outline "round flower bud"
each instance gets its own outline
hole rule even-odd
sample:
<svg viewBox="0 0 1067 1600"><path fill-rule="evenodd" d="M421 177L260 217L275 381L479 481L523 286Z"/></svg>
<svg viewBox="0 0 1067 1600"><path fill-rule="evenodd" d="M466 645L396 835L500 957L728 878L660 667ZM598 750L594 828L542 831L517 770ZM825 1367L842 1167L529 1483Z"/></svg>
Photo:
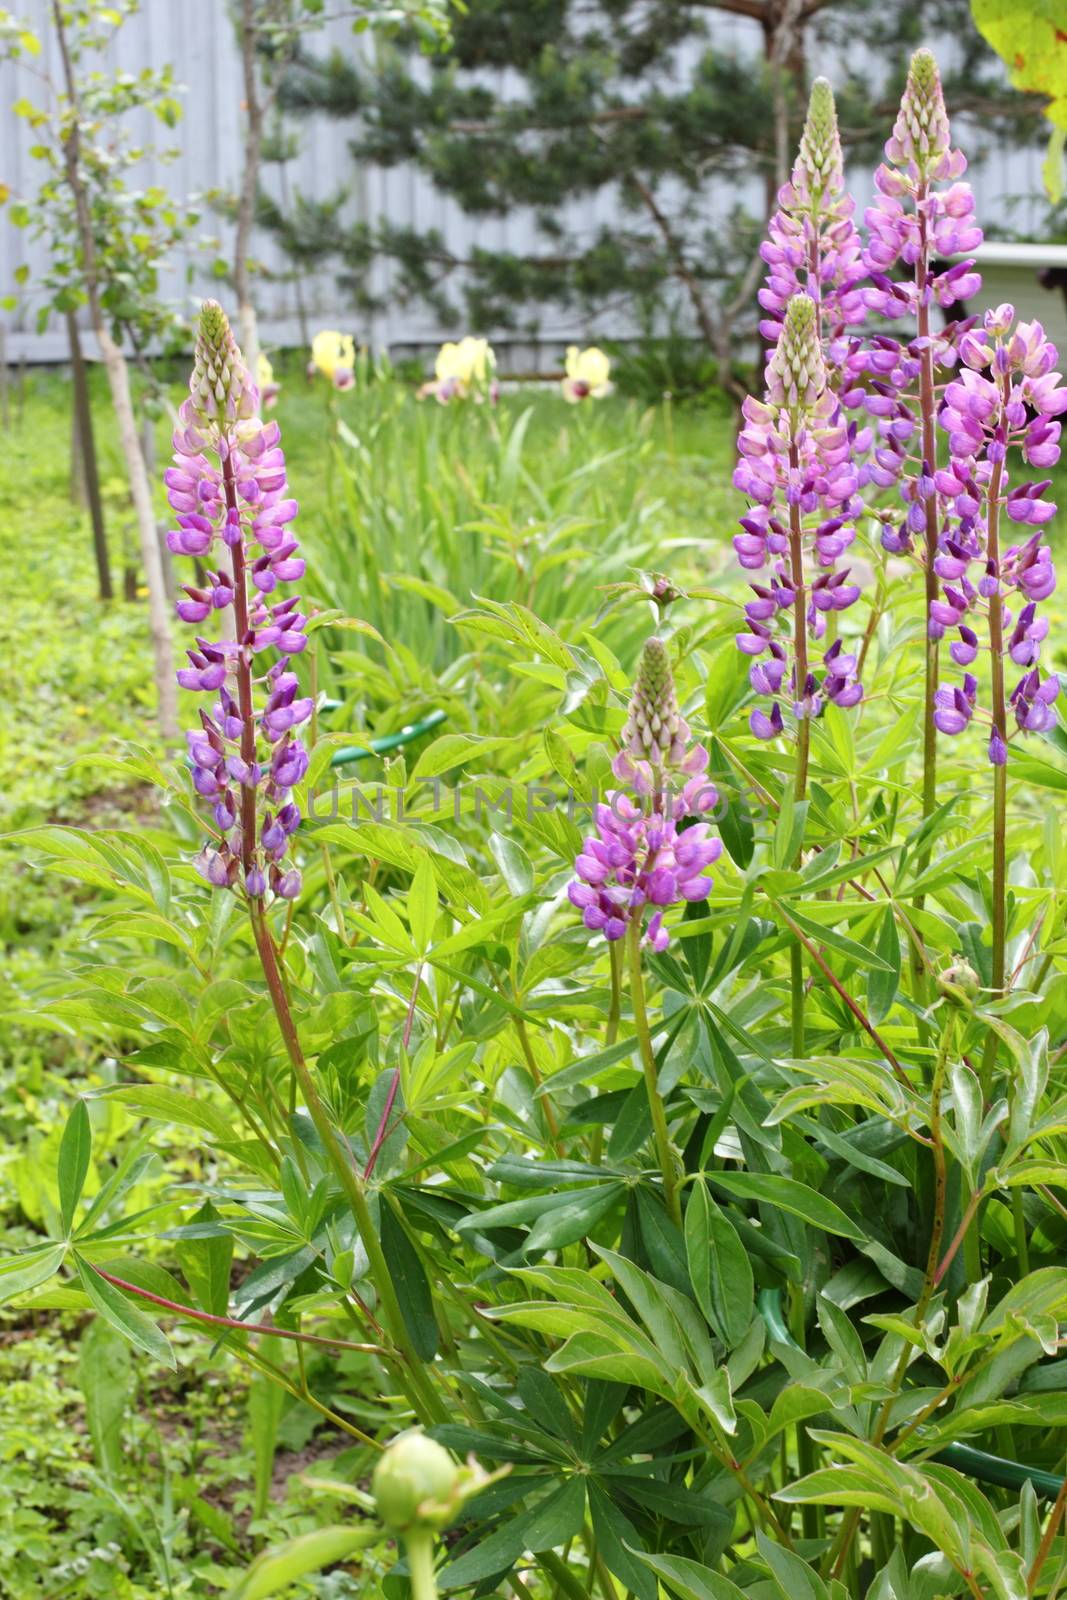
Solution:
<svg viewBox="0 0 1067 1600"><path fill-rule="evenodd" d="M374 1471L372 1485L379 1517L384 1525L393 1532L404 1533L416 1528L438 1531L451 1520L458 1505L461 1473L446 1450L417 1428L402 1434L386 1448Z"/></svg>
<svg viewBox="0 0 1067 1600"><path fill-rule="evenodd" d="M961 957L957 957L952 964L938 977L938 986L941 993L950 1003L963 1007L972 1008L980 993L980 983L978 975L970 965Z"/></svg>

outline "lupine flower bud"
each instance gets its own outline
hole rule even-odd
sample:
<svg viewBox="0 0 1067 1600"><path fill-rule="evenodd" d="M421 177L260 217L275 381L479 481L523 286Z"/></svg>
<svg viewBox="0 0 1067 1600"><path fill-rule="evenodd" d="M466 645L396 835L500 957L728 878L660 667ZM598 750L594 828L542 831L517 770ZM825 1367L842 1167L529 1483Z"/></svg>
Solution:
<svg viewBox="0 0 1067 1600"><path fill-rule="evenodd" d="M949 152L950 135L939 72L935 58L928 49L920 49L912 56L906 85L892 135L885 148L889 161L914 164L921 176L931 172Z"/></svg>
<svg viewBox="0 0 1067 1600"><path fill-rule="evenodd" d="M195 351L193 372L190 381L190 396L194 413L206 427L217 421L232 423L255 416L256 394L227 318L218 302L208 301L202 305Z"/></svg>
<svg viewBox="0 0 1067 1600"><path fill-rule="evenodd" d="M767 398L772 404L785 405L795 414L812 407L827 387L826 372L819 334L815 302L806 294L795 294L788 303L782 333L768 364L767 375Z"/></svg>
<svg viewBox="0 0 1067 1600"><path fill-rule="evenodd" d="M654 635L644 646L623 736L624 748L637 759L650 762L655 766L682 762L686 752L685 740L678 732L684 725L679 715L668 653L661 640Z"/></svg>
<svg viewBox="0 0 1067 1600"><path fill-rule="evenodd" d="M827 188L839 188L843 182L843 161L833 93L829 80L819 76L812 85L806 119L799 146L797 168L806 178L809 190L816 198Z"/></svg>
<svg viewBox="0 0 1067 1600"><path fill-rule="evenodd" d="M768 237L759 251L768 268L767 280L759 293L759 303L767 315L760 325L761 334L772 344L779 339L788 300L803 291L816 302L820 338L833 353L835 375L848 375L846 327L862 322L866 312L860 287L865 276L860 240L853 223L854 201L845 191L841 147L832 90L823 77L813 84L803 135L791 178L778 192L778 210L769 222Z"/></svg>

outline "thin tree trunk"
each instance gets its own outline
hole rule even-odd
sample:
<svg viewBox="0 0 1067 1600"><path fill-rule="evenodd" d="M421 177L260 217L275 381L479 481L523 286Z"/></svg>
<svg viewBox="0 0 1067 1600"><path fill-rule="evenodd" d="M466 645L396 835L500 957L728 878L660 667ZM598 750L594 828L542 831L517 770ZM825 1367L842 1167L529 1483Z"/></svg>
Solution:
<svg viewBox="0 0 1067 1600"><path fill-rule="evenodd" d="M177 693L169 612L151 491L140 445L125 358L101 318L96 332L108 378L112 400L119 427L121 445L126 462L138 528L142 567L148 592L149 625L154 657L160 727L165 738L172 739L178 736Z"/></svg>
<svg viewBox="0 0 1067 1600"><path fill-rule="evenodd" d="M99 597L103 600L111 600L114 594L101 495L87 374L81 346L80 335L74 314L67 313L67 323L72 365L73 413L75 422L77 453L72 463L72 477L82 492L82 504L88 504L91 521L94 553L98 578Z"/></svg>
<svg viewBox="0 0 1067 1600"><path fill-rule="evenodd" d="M256 73L256 30L255 0L241 0L239 31L247 124L245 133L244 162L239 197L234 252L234 281L237 298L240 341L246 365L255 383L257 377L259 346L257 320L252 298L248 258L255 215L263 137L263 113Z"/></svg>
<svg viewBox="0 0 1067 1600"><path fill-rule="evenodd" d="M71 408L71 418L69 464L69 493L72 504L80 509L85 509L87 501L84 464L80 430L80 419L76 399Z"/></svg>
<svg viewBox="0 0 1067 1600"><path fill-rule="evenodd" d="M95 242L88 197L80 165L80 125L82 110L70 52L61 0L53 0L53 13L70 111L70 127L63 144L66 176L74 200L85 285L91 319L106 371L138 526L143 571L148 591L149 626L153 649L159 725L166 740L178 736L177 696L169 610L166 598L151 491L139 440L125 357L112 336L100 302Z"/></svg>

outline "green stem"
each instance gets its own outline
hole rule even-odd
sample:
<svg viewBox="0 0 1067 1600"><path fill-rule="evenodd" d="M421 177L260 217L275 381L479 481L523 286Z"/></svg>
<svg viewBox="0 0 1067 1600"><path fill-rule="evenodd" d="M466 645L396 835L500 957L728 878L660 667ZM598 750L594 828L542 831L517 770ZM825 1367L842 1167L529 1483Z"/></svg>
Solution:
<svg viewBox="0 0 1067 1600"><path fill-rule="evenodd" d="M1021 1187L1017 1186L1012 1189L1011 1202L1018 1269L1018 1277L1025 1277L1030 1271L1029 1253L1025 1214L1023 1206L1023 1192Z"/></svg>
<svg viewBox="0 0 1067 1600"><path fill-rule="evenodd" d="M434 1565L434 1536L429 1530L417 1529L407 1533L405 1542L412 1600L437 1600L438 1595Z"/></svg>
<svg viewBox="0 0 1067 1600"><path fill-rule="evenodd" d="M370 1272L392 1340L403 1360L398 1363L400 1380L421 1420L437 1423L447 1420L449 1412L429 1382L406 1327L381 1244L371 1216L363 1182L342 1146L306 1063L288 1003L271 936L260 904L252 902L250 908L253 932L274 1010L306 1107L335 1174L349 1202L360 1239L367 1254Z"/></svg>
<svg viewBox="0 0 1067 1600"><path fill-rule="evenodd" d="M927 183L923 180L916 198L916 213L920 236L920 245L916 271L918 296L917 329L920 344L919 399L923 459L926 471L933 474L937 463L936 398L934 383L933 351L930 342L930 308L926 292L929 269L929 251L925 200ZM937 730L934 721L939 674L938 641L927 634L925 661L922 810L924 821L936 807L937 749ZM929 618L931 605L938 599L939 585L934 563L937 556L939 536L936 495L926 499L924 566L925 588L925 619ZM930 856L927 851L918 864L919 875L925 868Z"/></svg>
<svg viewBox="0 0 1067 1600"><path fill-rule="evenodd" d="M789 1321L791 1334L801 1350L806 1350L806 1338L804 1292L801 1286L789 1285ZM817 1469L816 1446L802 1423L798 1423L794 1428L798 1475L803 1478ZM820 1505L806 1504L801 1506L801 1526L804 1539L818 1539L825 1536L825 1509Z"/></svg>
<svg viewBox="0 0 1067 1600"><path fill-rule="evenodd" d="M805 1052L805 979L802 947L799 941L790 948L790 1007L791 1029L791 1053L793 1058L797 1060L803 1059Z"/></svg>
<svg viewBox="0 0 1067 1600"><path fill-rule="evenodd" d="M936 1285L946 1212L947 1168L942 1127L942 1104L945 1074L955 1035L955 1013L950 1007L947 1011L936 1060L931 1088L930 1132L935 1175L934 1208L925 1277L916 1312L916 1324L920 1325ZM907 1350L904 1357L906 1368Z"/></svg>
<svg viewBox="0 0 1067 1600"><path fill-rule="evenodd" d="M1005 753L1005 763L994 767L993 779L992 878L992 988L994 999L1004 992L1006 960L1007 728L1007 705L1005 691L1003 626L1004 608L999 585L989 599L988 623L991 660L991 711L994 734L998 736ZM987 493L987 559L990 569L1000 579L999 531L1001 490L1003 482L1004 461L994 462ZM997 1047L997 1035L991 1029L986 1042L980 1077L984 1099L989 1100ZM1008 402L1011 390L1010 376L1005 374L1002 383L1002 409Z"/></svg>
<svg viewBox="0 0 1067 1600"><path fill-rule="evenodd" d="M589 1600L589 1593L586 1589L555 1552L540 1552L537 1557L538 1563L546 1574L553 1579L561 1593L571 1600Z"/></svg>
<svg viewBox="0 0 1067 1600"><path fill-rule="evenodd" d="M932 606L939 596L939 581L934 566L939 546L938 506L936 494L925 500L924 559L924 633L925 637L923 731L922 817L924 822L936 810L938 735L934 719L939 678L939 641L931 637L927 625ZM916 272L917 302L917 331L919 338L919 403L922 455L925 472L932 475L937 467L936 393L935 389L933 351L930 339L930 308L927 284L930 268L930 248L926 200L929 182L925 178L920 182L915 207L920 241ZM917 1005L924 1007L928 1000L926 973L917 952L911 959L911 987ZM917 877L922 878L930 859L929 848L923 848L916 864ZM925 1020L919 1019L919 1038L925 1042L927 1032ZM924 897L920 894L915 901L916 912L922 912Z"/></svg>
<svg viewBox="0 0 1067 1600"><path fill-rule="evenodd" d="M610 1048L616 1041L620 1021L622 977L621 955L618 941L610 941L608 945L611 989L609 1010L605 1034L605 1048ZM598 1165L602 1163L604 1140L604 1125L598 1123L591 1138L589 1156L591 1164Z"/></svg>
<svg viewBox="0 0 1067 1600"><path fill-rule="evenodd" d="M674 1161L664 1105L658 1089L658 1077L645 1000L640 943L642 924L640 919L633 919L627 936L631 1000L634 1016L635 1031L638 1039L667 1211L673 1221L681 1228L682 1222L680 1200L676 1181Z"/></svg>
<svg viewBox="0 0 1067 1600"><path fill-rule="evenodd" d="M801 510L795 501L790 508L790 547L791 575L794 597L794 684L795 700L799 704L804 700L808 673L806 595L804 573ZM794 1059L802 1059L805 1053L805 987L803 951L799 941L790 950L790 987L791 1051ZM806 797L810 750L810 717L804 716L799 720L794 785L794 799L799 805ZM796 469L800 460L796 442L790 442L790 467ZM799 851L795 865L800 866L801 855Z"/></svg>
<svg viewBox="0 0 1067 1600"><path fill-rule="evenodd" d="M939 1259L944 1230L947 1171L942 1126L942 1099L947 1066L955 1035L955 1011L947 1008L931 1085L930 1134L935 1173L934 1209L924 1279L914 1318L915 1327L920 1327L939 1279ZM905 1340L890 1383L890 1391L879 1411L870 1441L876 1446L881 1444L888 1428L893 1404L904 1384L913 1348L910 1342ZM851 1557L853 1541L861 1519L861 1508L854 1508L845 1518L826 1560L833 1576L840 1577Z"/></svg>

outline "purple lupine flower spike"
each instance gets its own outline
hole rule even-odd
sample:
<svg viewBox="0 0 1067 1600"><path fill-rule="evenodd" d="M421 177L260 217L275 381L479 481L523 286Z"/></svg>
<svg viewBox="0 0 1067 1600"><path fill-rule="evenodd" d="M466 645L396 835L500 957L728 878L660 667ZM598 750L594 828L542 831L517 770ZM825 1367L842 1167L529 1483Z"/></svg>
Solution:
<svg viewBox="0 0 1067 1600"><path fill-rule="evenodd" d="M958 522L953 538L944 540L934 569L942 580L941 594L930 604L930 633L956 632L949 654L960 665L970 664L978 653L978 635L971 622L986 619L991 650L1024 671L1008 699L1020 731L1042 732L1053 726L1060 679L1054 674L1042 675L1038 661L1050 626L1037 607L1054 592L1056 579L1050 549L1038 531L1002 552L1000 542L1001 520L1039 529L1055 515L1056 506L1046 497L1051 480L1008 482L1013 450L1029 465L1052 466L1059 457L1060 417L1067 409L1067 391L1056 368L1057 351L1038 322L1015 324L1013 307L1004 304L991 311L961 341L962 372L946 389L938 422L948 435L952 459L940 485ZM941 732L956 736L968 726L977 705L977 679L967 673L962 689L941 686L934 721ZM992 705L993 725L987 753L994 766L1008 763L1004 699Z"/></svg>
<svg viewBox="0 0 1067 1600"><path fill-rule="evenodd" d="M842 362L849 345L844 330L863 321L867 311L860 288L866 276L860 239L853 222L854 201L845 189L842 153L832 89L827 79L819 77L812 86L806 120L791 178L778 192L778 210L772 218L760 254L768 266L767 278L758 300L766 315L759 329L770 345L778 342L788 302L795 293L806 292L819 306L820 334L837 371L845 371Z"/></svg>
<svg viewBox="0 0 1067 1600"><path fill-rule="evenodd" d="M172 552L200 558L206 575L196 586L186 585L176 609L181 620L196 625L233 606L235 638L215 642L198 635L177 681L186 689L218 695L211 709L199 711L200 726L186 734L195 790L212 804L218 838L201 852L196 865L208 882L221 887L241 886L257 902L268 891L293 899L300 891L300 873L283 865L289 842L301 819L289 793L307 771L308 758L296 732L312 713L313 700L299 695L299 682L287 659L304 649L306 620L296 598L273 601L276 585L301 579L305 570L291 526L298 507L288 495L279 425L259 420L257 395L221 306L211 300L202 306L189 396L180 407L173 466L164 477L178 526L166 535ZM263 671L257 659L268 649L276 658Z"/></svg>
<svg viewBox="0 0 1067 1600"><path fill-rule="evenodd" d="M818 717L828 699L847 708L861 699L856 657L836 640L824 654L822 676L813 669L813 647L825 637L827 616L855 604L861 590L836 563L855 538L854 519L862 510L851 440L841 404L829 388L814 301L802 292L789 300L781 335L768 364L766 400L745 399L734 484L753 501L733 542L741 565L748 570L770 567L770 582L751 585L755 598L745 605L746 629L736 638L740 650L754 658L749 679L757 693L775 700L768 709L756 708L749 719L752 731L763 740L783 732L782 712L776 697L783 696L797 718ZM794 617L793 635L785 636L780 625L784 614Z"/></svg>
<svg viewBox="0 0 1067 1600"><path fill-rule="evenodd" d="M957 255L969 256L982 241L982 230L976 225L973 191L961 180L967 164L962 152L953 149L937 65L928 49L914 54L892 137L885 144L886 162L875 172L876 201L865 213L869 239L864 254L870 284L861 292L868 308L894 321L910 320L918 335L905 345L884 334L852 348L846 363L853 382L842 393L848 407L862 407L872 419L880 440L865 469L864 480L884 489L899 481L904 510L902 518L885 517L881 543L890 555L910 552L916 535L925 536L928 555L932 528L943 526L947 497L974 495L975 485L960 483L934 460L924 460L931 443L933 367L953 367L967 356L970 322L955 322L935 331L930 316L935 306L946 310L971 298L982 285L972 258L937 272L935 262ZM921 444L914 436L916 424L911 402L924 362L927 368L927 412ZM915 466L908 462L909 442Z"/></svg>
<svg viewBox="0 0 1067 1600"><path fill-rule="evenodd" d="M667 650L655 636L644 647L623 736L623 746L613 761L613 775L631 789L609 792L595 811L595 832L583 842L567 894L589 930L603 933L609 941L621 940L635 924L642 928L647 910L652 912L642 934L648 947L663 951L670 941L662 913L672 905L705 899L713 883L706 871L721 855L721 841L710 836L709 824L695 820L716 806L718 793L705 776L709 756L702 746L692 743L688 726L679 713Z"/></svg>

